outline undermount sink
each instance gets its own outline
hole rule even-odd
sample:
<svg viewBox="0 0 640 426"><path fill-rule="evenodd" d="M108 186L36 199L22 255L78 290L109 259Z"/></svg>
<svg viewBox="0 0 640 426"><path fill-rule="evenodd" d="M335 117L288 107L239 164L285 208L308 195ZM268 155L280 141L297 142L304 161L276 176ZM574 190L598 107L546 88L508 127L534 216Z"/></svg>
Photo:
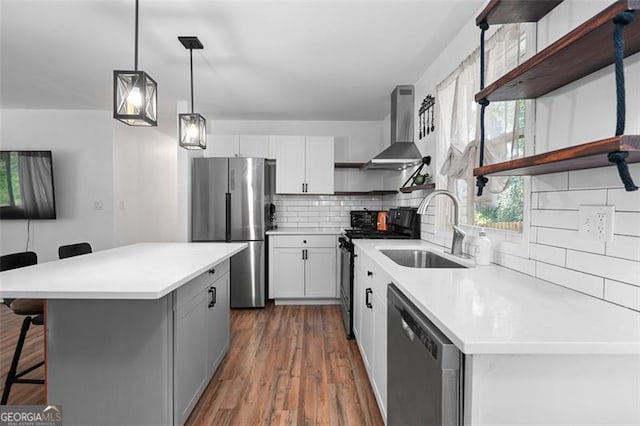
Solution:
<svg viewBox="0 0 640 426"><path fill-rule="evenodd" d="M431 251L416 249L396 249L394 250L380 250L381 253L388 257L396 263L402 266L414 268L467 268L467 266L458 263L437 254Z"/></svg>

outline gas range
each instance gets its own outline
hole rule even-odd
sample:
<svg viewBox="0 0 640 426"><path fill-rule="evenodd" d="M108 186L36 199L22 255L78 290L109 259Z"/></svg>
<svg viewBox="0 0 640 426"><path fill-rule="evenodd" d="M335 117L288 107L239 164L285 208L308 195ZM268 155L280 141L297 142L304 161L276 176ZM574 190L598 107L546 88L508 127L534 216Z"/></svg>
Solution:
<svg viewBox="0 0 640 426"><path fill-rule="evenodd" d="M372 229L364 229L356 228L354 229L346 229L343 235L352 240L355 239L408 239L413 238L409 234L391 231L379 231Z"/></svg>
<svg viewBox="0 0 640 426"><path fill-rule="evenodd" d="M377 228L377 221L378 211L363 210L353 211L350 212L350 218L351 228L344 231L343 236L350 240L355 239L415 239L420 238L420 219L416 208L404 207L389 210L388 226L388 230L380 231Z"/></svg>
<svg viewBox="0 0 640 426"><path fill-rule="evenodd" d="M345 230L339 239L340 255L340 278L341 310L347 338L352 338L353 308L354 298L353 291L354 269L354 250L353 239L415 239L420 238L420 218L416 208L398 208L389 210L388 225L388 231L377 231L377 223L378 211L363 210L350 212L351 220L351 228Z"/></svg>

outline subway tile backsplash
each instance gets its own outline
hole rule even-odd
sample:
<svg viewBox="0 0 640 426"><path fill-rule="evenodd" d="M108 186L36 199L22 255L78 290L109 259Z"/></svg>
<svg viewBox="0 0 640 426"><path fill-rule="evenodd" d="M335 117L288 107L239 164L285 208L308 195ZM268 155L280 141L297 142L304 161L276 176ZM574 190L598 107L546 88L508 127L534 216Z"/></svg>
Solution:
<svg viewBox="0 0 640 426"><path fill-rule="evenodd" d="M378 210L382 209L382 196L347 196L325 195L316 196L308 195L276 195L274 199L278 228L311 228L344 229L350 227L350 211L363 209Z"/></svg>

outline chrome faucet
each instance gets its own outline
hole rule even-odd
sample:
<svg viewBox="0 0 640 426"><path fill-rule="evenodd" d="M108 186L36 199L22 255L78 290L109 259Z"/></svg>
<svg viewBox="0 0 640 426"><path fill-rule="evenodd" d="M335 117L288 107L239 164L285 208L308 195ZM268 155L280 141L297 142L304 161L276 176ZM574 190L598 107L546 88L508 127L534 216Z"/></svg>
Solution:
<svg viewBox="0 0 640 426"><path fill-rule="evenodd" d="M417 213L421 215L426 214L427 209L432 199L439 195L444 195L448 197L452 200L454 207L454 215L453 234L451 255L462 256L462 246L466 233L458 226L459 222L459 202L455 195L449 191L445 190L435 190L426 196L419 205Z"/></svg>

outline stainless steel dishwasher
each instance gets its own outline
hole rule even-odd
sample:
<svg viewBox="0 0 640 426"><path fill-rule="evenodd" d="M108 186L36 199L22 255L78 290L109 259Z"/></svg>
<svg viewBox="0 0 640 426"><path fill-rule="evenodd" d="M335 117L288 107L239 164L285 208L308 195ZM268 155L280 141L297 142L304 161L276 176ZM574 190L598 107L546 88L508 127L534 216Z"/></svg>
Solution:
<svg viewBox="0 0 640 426"><path fill-rule="evenodd" d="M388 291L388 410L387 418L389 426L430 425L444 425L459 426L462 422L462 383L463 355L451 341L409 301L395 285L389 284Z"/></svg>

